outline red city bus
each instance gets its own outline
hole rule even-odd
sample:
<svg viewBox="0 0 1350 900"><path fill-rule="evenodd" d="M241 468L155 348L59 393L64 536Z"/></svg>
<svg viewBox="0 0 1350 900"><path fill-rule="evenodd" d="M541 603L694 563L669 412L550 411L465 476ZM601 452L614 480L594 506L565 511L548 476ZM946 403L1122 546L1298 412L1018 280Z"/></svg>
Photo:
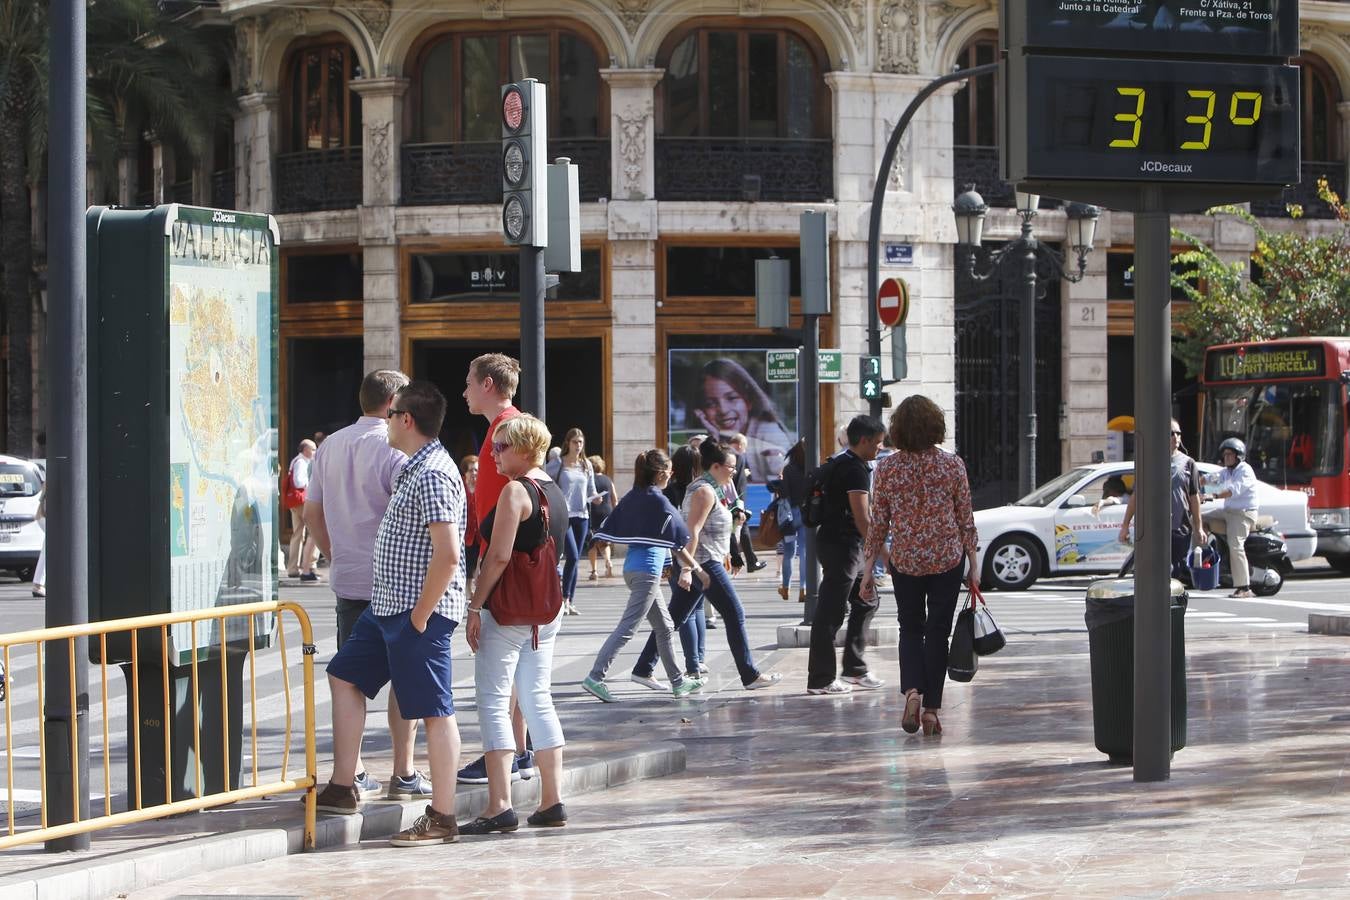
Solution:
<svg viewBox="0 0 1350 900"><path fill-rule="evenodd" d="M1248 460L1260 480L1309 495L1309 519L1318 534L1317 552L1343 573L1350 574L1350 445L1347 433L1347 385L1350 381L1350 337L1310 337L1214 346L1207 349L1201 383L1204 396L1201 448L1204 459L1215 460L1219 444L1230 436L1245 440Z"/></svg>

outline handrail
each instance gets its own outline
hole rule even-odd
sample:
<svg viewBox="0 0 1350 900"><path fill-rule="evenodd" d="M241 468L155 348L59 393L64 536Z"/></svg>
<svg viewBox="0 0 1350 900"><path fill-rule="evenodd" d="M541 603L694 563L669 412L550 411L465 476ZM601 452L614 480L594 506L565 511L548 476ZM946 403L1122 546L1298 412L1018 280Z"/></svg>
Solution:
<svg viewBox="0 0 1350 900"><path fill-rule="evenodd" d="M6 675L7 696L3 701L5 768L7 813L0 828L0 850L224 805L295 790L305 790L303 847L315 847L317 764L314 698L314 641L312 625L304 608L295 602L261 602L0 634L0 655ZM78 638L98 637L98 697L102 701L103 815L80 817L81 793L93 786L72 782L75 810L48 810L47 796L46 691L43 656L58 650L47 645L65 640L73 661ZM20 830L15 817L14 708L17 701L12 648L32 644L36 655L37 740L40 782L39 827ZM278 649L285 702L284 743L278 779L259 779L255 616L277 615ZM173 794L169 644L169 626L190 623L191 656L190 673L192 708L192 739L196 796L175 800ZM113 812L108 690L108 634L130 632L130 673L127 712L133 716L132 745L126 749L138 767L126 789L128 810ZM163 671L163 742L165 785L163 802L146 806L142 785L141 655L138 650L140 634L158 632L161 648L150 661ZM251 787L243 787L244 773L231 785L230 765L231 747L227 658L230 652L225 622L246 618L248 630L252 767ZM214 621L219 629L220 676L221 790L206 794L203 784L201 699L198 694L199 677L211 667L199 671L199 652L213 648L197 644L197 622ZM288 773L291 745L291 688L282 615L293 614L301 632L304 706L305 776L293 779ZM92 714L83 726L72 720L70 739L73 749L79 741L79 727L91 728ZM88 686L71 684L70 708L75 709L75 694ZM53 814L74 820L50 825Z"/></svg>

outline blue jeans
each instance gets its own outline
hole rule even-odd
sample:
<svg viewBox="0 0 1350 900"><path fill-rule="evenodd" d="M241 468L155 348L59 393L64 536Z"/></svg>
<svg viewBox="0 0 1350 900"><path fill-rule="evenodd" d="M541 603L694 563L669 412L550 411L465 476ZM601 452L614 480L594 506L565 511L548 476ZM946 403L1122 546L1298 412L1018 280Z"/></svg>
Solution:
<svg viewBox="0 0 1350 900"><path fill-rule="evenodd" d="M722 618L723 630L743 684L748 685L757 680L760 674L752 659L745 626L744 612L727 570L719 561L708 561L701 566L710 577L711 585L703 592L701 582L695 578L688 592L673 584L670 610L673 622L677 627L682 626L691 616L700 599L706 599ZM657 654L655 638L650 636L633 670L634 674L650 677L654 671Z"/></svg>
<svg viewBox="0 0 1350 900"><path fill-rule="evenodd" d="M797 556L799 585L804 591L805 587L805 571L806 559L803 530L800 526L795 534L783 536L783 563L781 579L783 588L789 588L791 583L793 557ZM794 521L800 522L800 511L794 507Z"/></svg>
<svg viewBox="0 0 1350 900"><path fill-rule="evenodd" d="M706 637L707 627L704 600L700 598L689 616L678 630L685 659L685 673L698 674L699 664L703 662L706 656ZM672 591L677 587L672 580Z"/></svg>
<svg viewBox="0 0 1350 900"><path fill-rule="evenodd" d="M589 529L589 518L574 517L569 519L564 541L564 566L562 576L562 594L564 599L569 601L574 598L578 574L579 562Z"/></svg>

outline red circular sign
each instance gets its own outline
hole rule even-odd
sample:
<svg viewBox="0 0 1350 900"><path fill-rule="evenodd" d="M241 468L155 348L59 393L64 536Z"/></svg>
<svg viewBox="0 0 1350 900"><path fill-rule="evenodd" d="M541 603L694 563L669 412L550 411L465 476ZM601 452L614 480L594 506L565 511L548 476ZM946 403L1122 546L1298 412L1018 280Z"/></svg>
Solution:
<svg viewBox="0 0 1350 900"><path fill-rule="evenodd" d="M523 97L518 89L511 89L506 92L502 100L502 110L503 122L510 131L514 132L519 130L523 124L524 114L524 108Z"/></svg>
<svg viewBox="0 0 1350 900"><path fill-rule="evenodd" d="M880 285L876 300L878 315L881 324L886 327L892 327L904 321L907 316L909 301L907 286L901 280L894 278L887 278Z"/></svg>

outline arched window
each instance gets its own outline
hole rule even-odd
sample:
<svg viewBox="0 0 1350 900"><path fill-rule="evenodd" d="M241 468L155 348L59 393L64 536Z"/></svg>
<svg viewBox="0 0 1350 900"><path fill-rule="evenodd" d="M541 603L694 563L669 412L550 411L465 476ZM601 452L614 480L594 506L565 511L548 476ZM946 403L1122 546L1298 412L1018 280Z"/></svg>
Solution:
<svg viewBox="0 0 1350 900"><path fill-rule="evenodd" d="M1304 160L1329 162L1342 161L1345 148L1341 147L1338 106L1341 99L1338 83L1334 73L1324 61L1314 55L1305 55L1297 60L1302 70L1302 156Z"/></svg>
<svg viewBox="0 0 1350 900"><path fill-rule="evenodd" d="M286 149L290 152L359 146L361 142L361 100L348 86L357 66L354 52L346 40L330 35L297 46L291 51L286 69L288 81L285 95Z"/></svg>
<svg viewBox="0 0 1350 900"><path fill-rule="evenodd" d="M499 32L465 31L436 35L423 46L418 57L415 135L420 143L447 143L501 140L500 85L531 76L548 85L549 137L560 139L597 137L607 133L598 63L601 48L592 39L562 28L542 28Z"/></svg>
<svg viewBox="0 0 1350 900"><path fill-rule="evenodd" d="M670 36L658 64L665 68L661 100L663 104L663 135L669 137L814 138L829 136L828 98L823 79L825 52L814 38L788 26L768 27L758 21L751 26L739 24L699 26Z"/></svg>
<svg viewBox="0 0 1350 900"><path fill-rule="evenodd" d="M993 147L998 145L996 130L996 79L992 74L965 81L955 95L953 144L959 146ZM962 50L957 61L957 69L967 69L997 61L998 36L994 31L984 31L976 35Z"/></svg>

